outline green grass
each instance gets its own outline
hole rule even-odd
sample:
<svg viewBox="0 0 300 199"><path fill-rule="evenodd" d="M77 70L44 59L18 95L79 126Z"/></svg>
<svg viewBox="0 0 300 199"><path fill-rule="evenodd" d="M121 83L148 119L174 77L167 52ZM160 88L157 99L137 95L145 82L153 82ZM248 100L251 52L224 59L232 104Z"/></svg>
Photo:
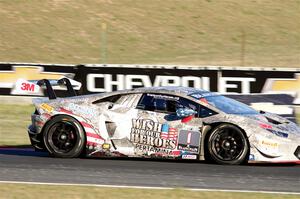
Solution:
<svg viewBox="0 0 300 199"><path fill-rule="evenodd" d="M33 0L29 1L21 0L16 1L2 0L0 4L0 61L30 62L69 63L100 63L105 61L101 58L104 45L107 50L105 62L110 63L189 64L200 65L241 65L241 44L245 37L245 65L268 66L289 66L300 67L300 0L254 0L250 1L240 0L162 0L97 0L78 0L74 1L66 0ZM102 41L102 23L107 23L106 38L106 46Z"/></svg>
<svg viewBox="0 0 300 199"><path fill-rule="evenodd" d="M76 199L80 198L89 199L99 198L112 199L117 199L121 198L126 199L136 198L159 199L185 199L183 198L192 199L211 199L215 198L230 199L288 199L300 198L296 195L265 194L257 193L239 193L211 192L189 191L181 189L169 190L134 189L114 188L84 187L85 186L63 186L35 185L13 184L0 184L0 198L6 199L17 198L27 199L40 198L42 195L42 198L53 198Z"/></svg>
<svg viewBox="0 0 300 199"><path fill-rule="evenodd" d="M34 109L32 105L22 105L6 104L2 104L0 107L0 146L24 145L29 145L30 141L28 137L27 130L28 125L31 123L31 113L32 113Z"/></svg>

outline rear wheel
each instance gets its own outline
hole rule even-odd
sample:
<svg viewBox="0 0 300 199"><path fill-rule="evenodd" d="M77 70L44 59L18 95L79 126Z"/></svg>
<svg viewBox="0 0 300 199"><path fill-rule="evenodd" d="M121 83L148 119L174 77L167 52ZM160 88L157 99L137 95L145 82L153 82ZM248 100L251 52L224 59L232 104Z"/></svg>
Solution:
<svg viewBox="0 0 300 199"><path fill-rule="evenodd" d="M59 115L48 122L45 128L43 138L44 143L47 149L50 154L56 157L69 158L78 157L82 152L84 148L85 144L85 136L84 131L78 121L73 118L69 116L63 115Z"/></svg>
<svg viewBox="0 0 300 199"><path fill-rule="evenodd" d="M222 124L215 128L211 133L208 138L207 143L207 149L208 155L210 160L214 161L215 163L224 164L241 164L245 162L248 154L249 148L248 142L246 137L242 131L237 127L233 125L227 124Z"/></svg>

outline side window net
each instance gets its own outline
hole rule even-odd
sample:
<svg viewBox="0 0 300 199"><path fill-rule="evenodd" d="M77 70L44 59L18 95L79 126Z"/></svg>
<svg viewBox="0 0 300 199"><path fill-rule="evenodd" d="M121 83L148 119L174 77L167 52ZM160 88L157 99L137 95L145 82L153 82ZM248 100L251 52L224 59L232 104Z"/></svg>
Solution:
<svg viewBox="0 0 300 199"><path fill-rule="evenodd" d="M137 108L149 111L154 111L172 114L176 113L176 109L181 108L188 108L196 111L197 112L196 117L205 118L216 114L216 112L215 112L210 109L190 100L181 97L169 96L168 95L144 94L138 103Z"/></svg>
<svg viewBox="0 0 300 199"><path fill-rule="evenodd" d="M176 113L176 109L180 107L180 98L176 96L167 95L157 94L144 94L140 101L139 102L137 108L140 109L151 111L155 111L172 114L172 113Z"/></svg>
<svg viewBox="0 0 300 199"><path fill-rule="evenodd" d="M146 95L148 94L144 94L138 103L137 108L140 109L151 111L154 111L155 109L154 102L154 98L151 96Z"/></svg>

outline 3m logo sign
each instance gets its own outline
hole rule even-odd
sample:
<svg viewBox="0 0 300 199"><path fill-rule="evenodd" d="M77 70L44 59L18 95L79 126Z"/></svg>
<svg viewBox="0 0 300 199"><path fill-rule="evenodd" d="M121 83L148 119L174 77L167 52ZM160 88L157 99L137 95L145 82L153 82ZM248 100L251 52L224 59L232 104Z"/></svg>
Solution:
<svg viewBox="0 0 300 199"><path fill-rule="evenodd" d="M21 90L26 91L30 91L34 92L35 88L35 85L34 84L26 83L22 83L21 86Z"/></svg>
<svg viewBox="0 0 300 199"><path fill-rule="evenodd" d="M18 95L35 95L39 94L40 95L42 94L40 90L41 90L39 86L33 83L23 79L19 79L16 83L14 88L11 94Z"/></svg>

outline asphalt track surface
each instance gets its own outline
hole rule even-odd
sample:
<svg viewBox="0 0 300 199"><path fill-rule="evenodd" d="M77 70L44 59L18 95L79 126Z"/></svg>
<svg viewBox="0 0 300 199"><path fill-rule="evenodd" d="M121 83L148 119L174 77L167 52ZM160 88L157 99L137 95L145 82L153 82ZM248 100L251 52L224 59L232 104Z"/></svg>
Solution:
<svg viewBox="0 0 300 199"><path fill-rule="evenodd" d="M64 183L108 185L143 186L152 187L169 187L230 190L290 192L300 192L300 165L256 165L228 166L209 164L204 162L190 161L167 161L135 159L114 158L74 159L61 159L48 157L48 153L36 152L29 148L0 148L0 181L16 181L35 182L58 183Z"/></svg>

